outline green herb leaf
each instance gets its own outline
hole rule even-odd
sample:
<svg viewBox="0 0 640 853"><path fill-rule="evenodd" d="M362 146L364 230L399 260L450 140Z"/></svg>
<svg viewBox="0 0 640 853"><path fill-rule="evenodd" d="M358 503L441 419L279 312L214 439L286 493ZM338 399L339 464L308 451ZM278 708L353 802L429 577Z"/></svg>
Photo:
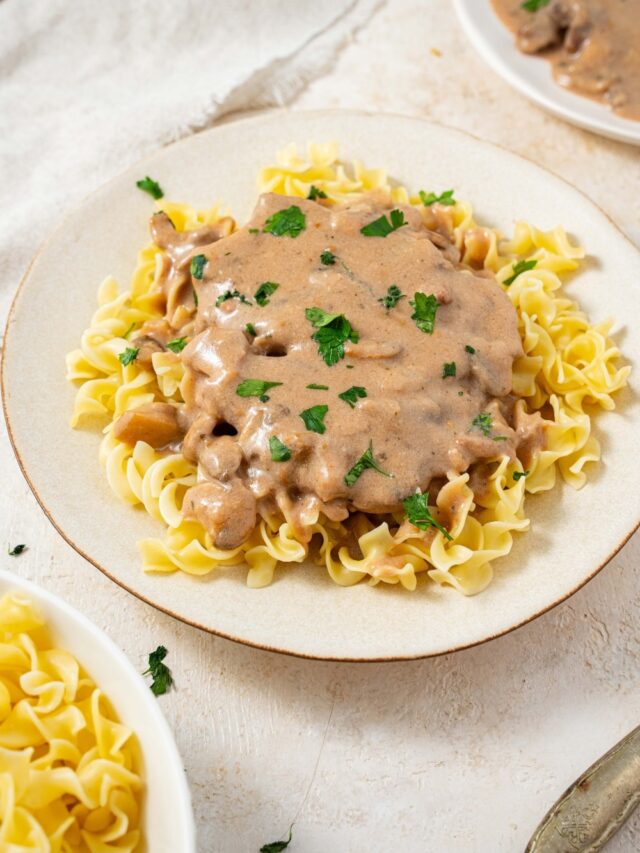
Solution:
<svg viewBox="0 0 640 853"><path fill-rule="evenodd" d="M312 200L317 200L318 198L325 199L327 198L327 194L323 191L315 186L316 185L311 185L307 199Z"/></svg>
<svg viewBox="0 0 640 853"><path fill-rule="evenodd" d="M338 397L348 404L351 408L355 408L358 400L358 398L367 398L367 392L365 388L361 386L353 386L338 395Z"/></svg>
<svg viewBox="0 0 640 853"><path fill-rule="evenodd" d="M522 472L517 471L513 472L513 480L516 481L516 482L530 474L530 470L526 470Z"/></svg>
<svg viewBox="0 0 640 853"><path fill-rule="evenodd" d="M455 361L450 363L443 363L443 369L442 378L452 377L456 377L456 365Z"/></svg>
<svg viewBox="0 0 640 853"><path fill-rule="evenodd" d="M118 359L123 366L127 366L136 360L139 352L139 348L128 347L118 355Z"/></svg>
<svg viewBox="0 0 640 853"><path fill-rule="evenodd" d="M249 228L248 231L248 233L253 234L258 234L260 233L258 228Z"/></svg>
<svg viewBox="0 0 640 853"><path fill-rule="evenodd" d="M149 194L156 200L162 198L164 194L159 184L154 180L148 176L136 182L136 186Z"/></svg>
<svg viewBox="0 0 640 853"><path fill-rule="evenodd" d="M359 229L364 236L373 237L385 237L394 231L407 224L405 220L404 213L398 209L394 209L390 212L389 219L384 215Z"/></svg>
<svg viewBox="0 0 640 853"><path fill-rule="evenodd" d="M259 853L282 853L289 845L292 839L292 825L289 830L289 834L287 839L273 842L263 845L260 849Z"/></svg>
<svg viewBox="0 0 640 853"><path fill-rule="evenodd" d="M387 310L396 306L401 299L406 297L402 294L397 285L393 284L388 288L386 296L378 299L378 302L382 304Z"/></svg>
<svg viewBox="0 0 640 853"><path fill-rule="evenodd" d="M306 386L307 389L318 390L329 390L329 386L318 384L313 383Z"/></svg>
<svg viewBox="0 0 640 853"><path fill-rule="evenodd" d="M502 282L508 286L512 284L519 275L524 272L535 268L537 264L537 259L527 261L525 260L517 262L513 267L513 274Z"/></svg>
<svg viewBox="0 0 640 853"><path fill-rule="evenodd" d="M192 257L190 265L190 272L193 278L200 280L203 279L204 268L208 261L205 255L199 254Z"/></svg>
<svg viewBox="0 0 640 853"><path fill-rule="evenodd" d="M257 379L245 379L236 387L236 394L241 397L258 397L263 403L269 400L265 393L270 389L284 384L281 382L274 382Z"/></svg>
<svg viewBox="0 0 640 853"><path fill-rule="evenodd" d="M283 236L287 235L293 238L297 237L306 227L306 219L305 215L297 205L293 205L288 208L276 212L267 219L263 228L263 232L270 233L276 236Z"/></svg>
<svg viewBox="0 0 640 853"><path fill-rule="evenodd" d="M158 696L166 693L173 683L173 678L170 669L162 662L167 654L167 649L163 646L158 646L155 651L149 654L148 659L149 668L141 674L145 675L150 674L152 677L151 689L154 695Z"/></svg>
<svg viewBox="0 0 640 853"><path fill-rule="evenodd" d="M137 324L136 322L132 322L131 324L121 337L125 339L128 339L128 337L131 332L135 327Z"/></svg>
<svg viewBox="0 0 640 853"><path fill-rule="evenodd" d="M336 256L330 250L326 250L321 253L320 257L321 263L328 266L330 265L334 265L336 261Z"/></svg>
<svg viewBox="0 0 640 853"><path fill-rule="evenodd" d="M420 189L419 194L420 198L424 206L430 206L435 203L438 203L445 206L451 206L456 204L456 201L453 195L455 190L451 189L444 191L438 195L433 192L426 193L426 192Z"/></svg>
<svg viewBox="0 0 640 853"><path fill-rule="evenodd" d="M324 419L328 411L328 405L317 405L300 412L300 416L306 426L307 430L321 434L323 434L326 430L326 426L324 423Z"/></svg>
<svg viewBox="0 0 640 853"><path fill-rule="evenodd" d="M480 430L484 436L488 436L493 428L493 423L492 414L483 411L474 418L471 424L471 428L476 428Z"/></svg>
<svg viewBox="0 0 640 853"><path fill-rule="evenodd" d="M410 304L414 309L414 313L410 316L415 322L418 328L425 333L432 334L434 330L437 309L439 307L437 299L433 294L427 295L421 292L414 293L414 300L410 300Z"/></svg>
<svg viewBox="0 0 640 853"><path fill-rule="evenodd" d="M254 337L258 336L257 335L257 332L253 324L248 322L245 326L245 331L250 335Z"/></svg>
<svg viewBox="0 0 640 853"><path fill-rule="evenodd" d="M269 438L269 446L272 460L278 462L288 461L292 455L291 450L274 435Z"/></svg>
<svg viewBox="0 0 640 853"><path fill-rule="evenodd" d="M9 545L8 551L8 555L13 556L17 556L23 553L27 548L26 544L19 544L11 548Z"/></svg>
<svg viewBox="0 0 640 853"><path fill-rule="evenodd" d="M344 315L329 314L316 306L305 310L305 317L319 330L310 337L318 343L318 351L327 365L332 366L345 356L344 345L348 340L356 344L359 339L359 333L353 329L351 325Z"/></svg>
<svg viewBox="0 0 640 853"><path fill-rule="evenodd" d="M474 354L476 353L476 349L470 345L466 345L465 348L466 352L471 353L469 354Z"/></svg>
<svg viewBox="0 0 640 853"><path fill-rule="evenodd" d="M223 303L228 300L236 298L242 303L249 305L253 304L247 298L236 289L232 290L229 290L217 297L216 302L216 307L220 306Z"/></svg>
<svg viewBox="0 0 640 853"><path fill-rule="evenodd" d="M428 506L429 496L428 492L423 494L418 490L415 494L411 495L402 501L409 522L419 529L426 530L430 527L434 527L442 533L451 542L453 537L448 532L434 517L431 513Z"/></svg>
<svg viewBox="0 0 640 853"><path fill-rule="evenodd" d="M492 440L496 442L507 441L509 437L501 435L497 435L499 436L494 436L493 435Z"/></svg>
<svg viewBox="0 0 640 853"><path fill-rule="evenodd" d="M280 285L274 282L266 281L259 286L254 295L257 304L263 307L269 303L271 295L278 289Z"/></svg>
<svg viewBox="0 0 640 853"><path fill-rule="evenodd" d="M198 306L198 302L199 304L198 295L196 291L195 288L192 288L194 303L197 310Z"/></svg>
<svg viewBox="0 0 640 853"><path fill-rule="evenodd" d="M372 442L370 440L368 449L363 454L347 473L344 478L345 483L350 489L354 485L364 471L368 469L374 470L386 477L392 478L394 475L383 470L375 461L373 454Z"/></svg>
<svg viewBox="0 0 640 853"><path fill-rule="evenodd" d="M526 1L521 3L521 8L533 13L537 11L548 4L551 0L524 0Z"/></svg>
<svg viewBox="0 0 640 853"><path fill-rule="evenodd" d="M167 343L167 348L176 354L181 352L187 345L187 341L186 337L181 337L173 340Z"/></svg>

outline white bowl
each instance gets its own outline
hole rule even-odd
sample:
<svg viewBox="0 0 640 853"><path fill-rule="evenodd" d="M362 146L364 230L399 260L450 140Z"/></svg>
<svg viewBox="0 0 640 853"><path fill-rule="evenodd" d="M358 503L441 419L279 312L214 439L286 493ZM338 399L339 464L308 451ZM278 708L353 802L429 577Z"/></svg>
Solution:
<svg viewBox="0 0 640 853"><path fill-rule="evenodd" d="M153 853L196 853L195 825L184 768L171 731L161 711L158 700L121 650L85 616L51 593L7 571L0 571L0 595L13 591L20 591L38 607L46 619L54 643L74 655L81 665L111 702L120 721L135 733L141 748L143 764L144 797L142 817L143 850Z"/></svg>

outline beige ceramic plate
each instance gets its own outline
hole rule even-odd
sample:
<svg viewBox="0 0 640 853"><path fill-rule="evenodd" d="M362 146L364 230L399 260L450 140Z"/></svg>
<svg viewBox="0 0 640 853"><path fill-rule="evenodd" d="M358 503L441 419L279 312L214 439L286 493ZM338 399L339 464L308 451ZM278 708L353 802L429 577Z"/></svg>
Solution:
<svg viewBox="0 0 640 853"><path fill-rule="evenodd" d="M273 586L258 591L246 588L242 568L199 579L183 575L147 576L141 572L135 540L161 533L161 527L146 515L120 503L110 491L97 461L98 435L68 428L74 390L64 380L64 355L75 346L95 307L97 285L108 272L127 283L139 246L148 240L146 226L152 204L135 186L135 180L148 173L161 183L170 198L205 206L221 198L242 222L254 205L256 171L289 142L340 140L342 156L386 166L392 176L416 188L456 188L458 195L474 202L479 218L509 230L514 219L525 217L546 229L562 222L588 249L593 259L567 288L597 320L616 316L624 353L635 365L632 386L640 374L640 255L590 200L555 176L514 155L456 131L406 117L344 113L279 113L228 124L170 146L105 186L68 217L35 259L14 302L7 330L3 375L5 407L11 434L22 468L47 515L70 544L118 583L146 601L193 625L256 646L312 657L363 660L410 658L437 654L476 644L515 628L567 597L596 573L632 533L639 520L640 408L631 389L619 395L619 412L597 417L605 461L582 492L564 486L528 501L533 530L517 539L511 556L496 563L496 579L488 590L472 599L427 582L411 594L399 589L359 585L345 590L331 583L325 572L310 565L280 571Z"/></svg>

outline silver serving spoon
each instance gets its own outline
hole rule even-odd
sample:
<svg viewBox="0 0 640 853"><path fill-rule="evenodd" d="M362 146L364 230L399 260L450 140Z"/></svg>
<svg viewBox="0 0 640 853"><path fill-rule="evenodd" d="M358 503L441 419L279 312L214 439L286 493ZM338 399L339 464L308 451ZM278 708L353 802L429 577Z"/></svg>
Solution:
<svg viewBox="0 0 640 853"><path fill-rule="evenodd" d="M593 853L600 850L628 819L640 802L640 725L619 742L587 770L562 796L542 820L528 844L525 853Z"/></svg>

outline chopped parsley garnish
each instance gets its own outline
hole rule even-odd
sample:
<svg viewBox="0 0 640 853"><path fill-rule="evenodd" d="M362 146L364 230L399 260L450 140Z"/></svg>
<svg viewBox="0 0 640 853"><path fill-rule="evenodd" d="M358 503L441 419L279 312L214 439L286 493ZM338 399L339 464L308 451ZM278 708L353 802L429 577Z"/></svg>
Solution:
<svg viewBox="0 0 640 853"><path fill-rule="evenodd" d="M287 839L268 843L261 847L259 853L282 853L289 845L292 839L292 825L289 830L289 834Z"/></svg>
<svg viewBox="0 0 640 853"><path fill-rule="evenodd" d="M471 428L476 428L480 430L484 436L488 436L493 428L493 419L491 414L483 411L474 418L471 424Z"/></svg>
<svg viewBox="0 0 640 853"><path fill-rule="evenodd" d="M473 346L469 345L465 345L465 351L471 354L475 354L476 353L476 349Z"/></svg>
<svg viewBox="0 0 640 853"><path fill-rule="evenodd" d="M257 228L250 228L249 230L248 228L248 233L253 234L257 234L259 233L259 229Z"/></svg>
<svg viewBox="0 0 640 853"><path fill-rule="evenodd" d="M8 549L8 556L17 556L23 553L27 548L27 544L19 544L11 548L10 546Z"/></svg>
<svg viewBox="0 0 640 853"><path fill-rule="evenodd" d="M258 397L261 402L266 402L270 399L265 393L270 389L282 385L282 382L274 382L257 379L245 379L236 387L236 394L241 397Z"/></svg>
<svg viewBox="0 0 640 853"><path fill-rule="evenodd" d="M300 412L300 416L306 426L307 430L321 434L323 434L326 430L326 426L324 423L324 419L328 411L328 405L317 405Z"/></svg>
<svg viewBox="0 0 640 853"><path fill-rule="evenodd" d="M507 441L509 437L501 435L496 436L492 437L492 440L496 442L503 441Z"/></svg>
<svg viewBox="0 0 640 853"><path fill-rule="evenodd" d="M461 389L459 392L458 390L458 396L460 397L464 395L464 393Z"/></svg>
<svg viewBox="0 0 640 853"><path fill-rule="evenodd" d="M276 462L281 462L288 461L292 455L291 450L274 435L269 438L269 446L272 460Z"/></svg>
<svg viewBox="0 0 640 853"><path fill-rule="evenodd" d="M451 189L444 191L438 195L433 192L426 193L426 192L420 189L419 194L420 198L424 206L430 206L435 203L436 203L446 206L451 206L456 204L456 201L453 195L455 190Z"/></svg>
<svg viewBox="0 0 640 853"><path fill-rule="evenodd" d="M414 295L414 300L410 300L410 305L414 308L414 312L411 316L420 330L428 334L432 334L434 330L436 315L438 304L437 298L432 294L427 295L422 292L416 292Z"/></svg>
<svg viewBox="0 0 640 853"><path fill-rule="evenodd" d="M386 477L392 478L394 475L383 470L375 461L373 454L372 442L370 440L368 449L363 454L347 473L344 478L345 485L351 488L356 482L365 470L370 469L374 470Z"/></svg>
<svg viewBox="0 0 640 853"><path fill-rule="evenodd" d="M334 265L336 261L336 256L330 250L326 250L321 253L320 257L321 263L328 266L330 265Z"/></svg>
<svg viewBox="0 0 640 853"><path fill-rule="evenodd" d="M513 267L513 274L502 282L508 286L512 284L519 275L524 272L535 268L537 264L537 259L525 261L527 260L517 262Z"/></svg>
<svg viewBox="0 0 640 853"><path fill-rule="evenodd" d="M329 390L329 386L319 384L311 383L313 384L309 384L305 387L308 389L315 390Z"/></svg>
<svg viewBox="0 0 640 853"><path fill-rule="evenodd" d="M245 326L245 331L250 335L254 337L258 336L257 335L257 332L253 324L248 322Z"/></svg>
<svg viewBox="0 0 640 853"><path fill-rule="evenodd" d="M537 11L548 4L551 0L524 0L526 1L521 3L521 8L533 13Z"/></svg>
<svg viewBox="0 0 640 853"><path fill-rule="evenodd" d="M190 272L194 279L202 280L204 268L208 261L205 255L199 254L192 257L190 265Z"/></svg>
<svg viewBox="0 0 640 853"><path fill-rule="evenodd" d="M228 300L236 298L242 303L249 305L253 304L247 298L236 289L232 290L229 290L217 297L216 302L216 307L220 306L223 303Z"/></svg>
<svg viewBox="0 0 640 853"><path fill-rule="evenodd" d="M150 674L153 678L150 687L154 695L158 696L166 693L173 683L173 678L170 670L163 661L167 654L167 649L163 646L158 646L155 651L149 654L148 659L149 668L141 674L145 675Z"/></svg>
<svg viewBox="0 0 640 853"><path fill-rule="evenodd" d="M136 186L149 194L156 200L161 199L164 194L158 182L147 176L146 177L136 182Z"/></svg>
<svg viewBox="0 0 640 853"><path fill-rule="evenodd" d="M406 297L401 292L397 286L394 284L388 288L386 296L378 299L378 302L382 304L386 309L390 309L396 306L401 299Z"/></svg>
<svg viewBox="0 0 640 853"><path fill-rule="evenodd" d="M429 497L429 493L422 493L418 490L415 494L411 495L402 501L409 522L421 530L426 530L430 527L434 527L442 533L451 542L453 537L448 532L434 517L431 513L428 505Z"/></svg>
<svg viewBox="0 0 640 853"><path fill-rule="evenodd" d="M353 329L351 325L343 314L329 314L318 307L305 308L305 316L317 330L311 337L318 343L318 351L328 366L335 364L345 356L344 344L348 341L357 343L359 339L359 333Z"/></svg>
<svg viewBox="0 0 640 853"><path fill-rule="evenodd" d="M132 322L131 324L121 337L125 339L127 339L132 330L134 329L137 324L136 322Z"/></svg>
<svg viewBox="0 0 640 853"><path fill-rule="evenodd" d="M136 360L139 352L138 348L128 347L118 355L118 359L123 366L127 366Z"/></svg>
<svg viewBox="0 0 640 853"><path fill-rule="evenodd" d="M263 232L270 233L276 236L283 236L287 235L293 238L297 237L301 231L305 229L306 225L306 219L305 215L297 205L293 205L288 208L276 212L267 219L263 228Z"/></svg>
<svg viewBox="0 0 640 853"><path fill-rule="evenodd" d="M181 352L187 345L187 341L186 337L181 337L173 340L167 343L167 348L176 354Z"/></svg>
<svg viewBox="0 0 640 853"><path fill-rule="evenodd" d="M263 307L269 303L271 295L278 289L280 285L274 282L266 281L259 286L254 295L257 304Z"/></svg>
<svg viewBox="0 0 640 853"><path fill-rule="evenodd" d="M358 398L367 398L367 392L365 388L361 386L353 386L348 389L337 396L352 408L355 408L358 400Z"/></svg>
<svg viewBox="0 0 640 853"><path fill-rule="evenodd" d="M327 194L322 190L318 188L314 185L311 185L307 199L312 200L317 200L318 198L325 199L327 198Z"/></svg>
<svg viewBox="0 0 640 853"><path fill-rule="evenodd" d="M456 377L456 365L455 361L450 363L443 363L443 369L442 378L452 377Z"/></svg>
<svg viewBox="0 0 640 853"><path fill-rule="evenodd" d="M346 367L346 369L354 369L354 365L348 364L344 367Z"/></svg>
<svg viewBox="0 0 640 853"><path fill-rule="evenodd" d="M390 211L389 218L384 215L361 228L360 230L363 235L369 237L385 237L406 224L403 211L396 209Z"/></svg>
<svg viewBox="0 0 640 853"><path fill-rule="evenodd" d="M195 307L198 308L198 302L199 304L198 295L196 291L195 288L192 288L192 290L194 301Z"/></svg>
<svg viewBox="0 0 640 853"><path fill-rule="evenodd" d="M522 472L517 471L513 472L513 480L517 482L518 481L523 478L530 474L530 470L526 470Z"/></svg>

